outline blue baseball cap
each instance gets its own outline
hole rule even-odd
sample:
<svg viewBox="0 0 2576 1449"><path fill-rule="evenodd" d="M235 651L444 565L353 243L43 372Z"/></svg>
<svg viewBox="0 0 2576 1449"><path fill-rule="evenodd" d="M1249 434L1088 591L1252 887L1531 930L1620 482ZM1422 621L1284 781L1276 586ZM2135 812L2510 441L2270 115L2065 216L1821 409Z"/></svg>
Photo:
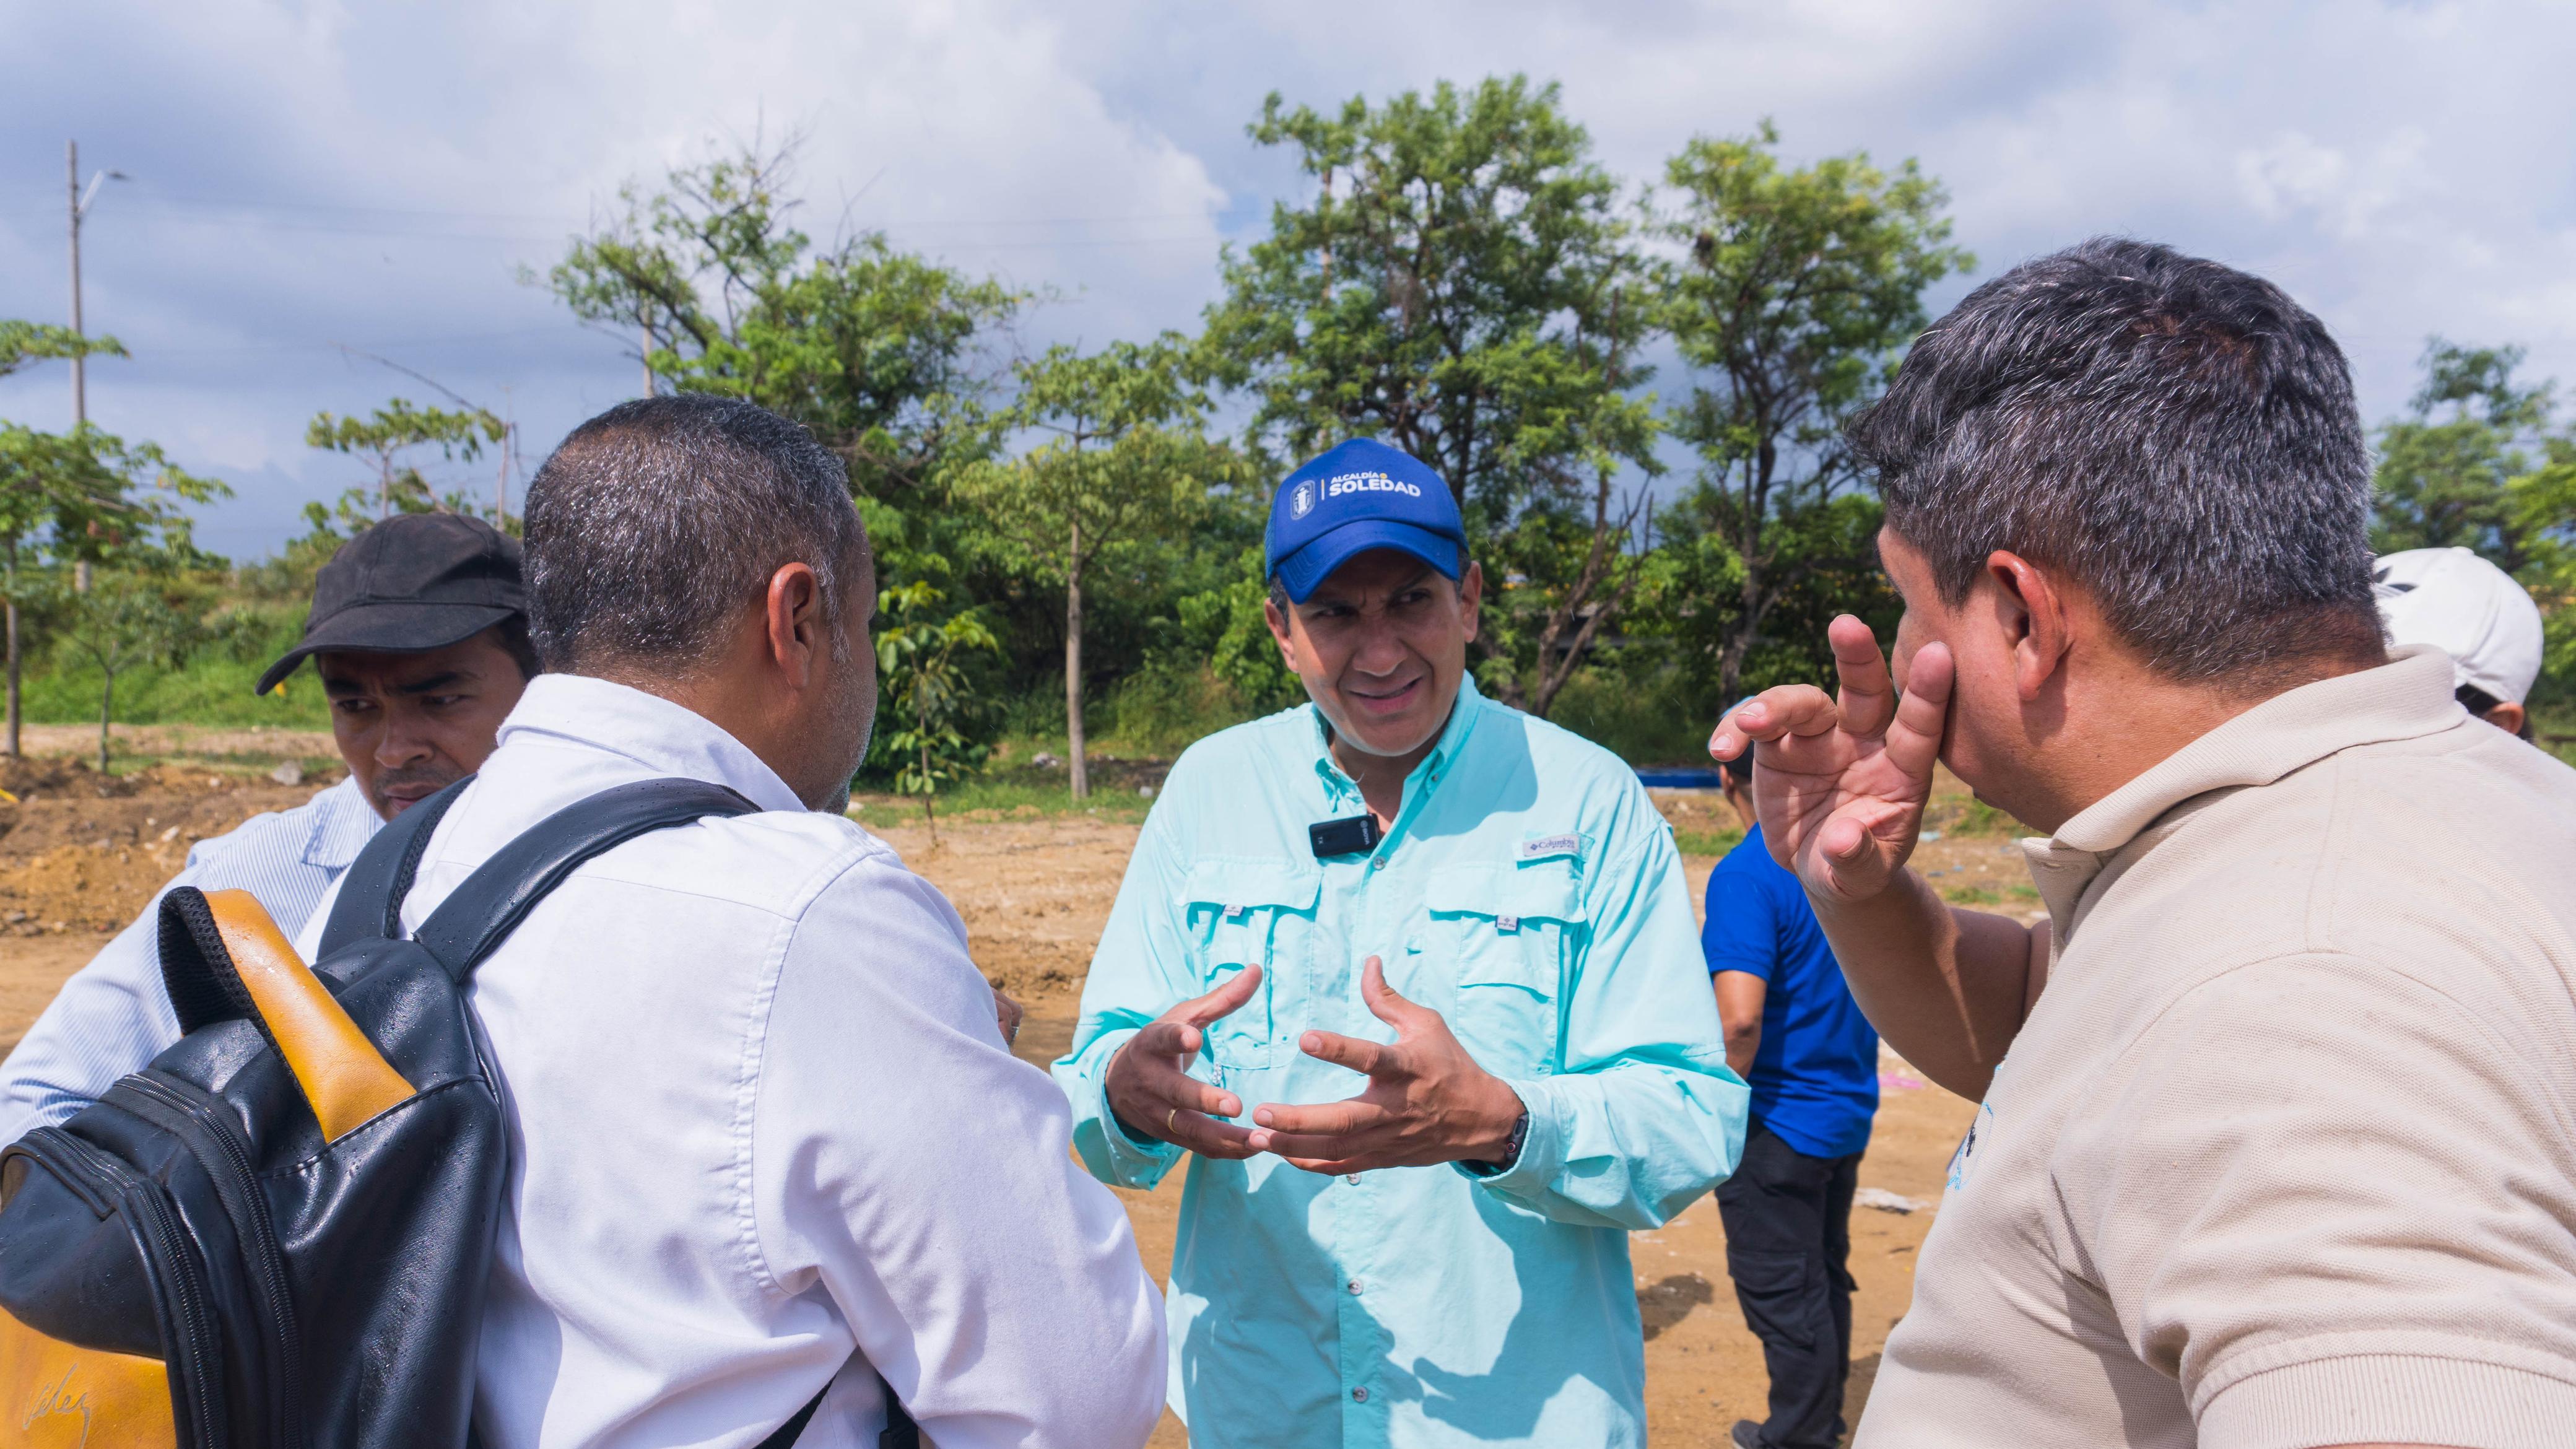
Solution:
<svg viewBox="0 0 2576 1449"><path fill-rule="evenodd" d="M1455 581L1464 572L1465 536L1462 519L1447 484L1426 465L1401 450L1371 438L1346 441L1289 473L1275 494L1266 536L1267 568L1280 579L1292 601L1303 603L1322 582L1354 556L1374 549L1393 549L1417 558Z"/></svg>

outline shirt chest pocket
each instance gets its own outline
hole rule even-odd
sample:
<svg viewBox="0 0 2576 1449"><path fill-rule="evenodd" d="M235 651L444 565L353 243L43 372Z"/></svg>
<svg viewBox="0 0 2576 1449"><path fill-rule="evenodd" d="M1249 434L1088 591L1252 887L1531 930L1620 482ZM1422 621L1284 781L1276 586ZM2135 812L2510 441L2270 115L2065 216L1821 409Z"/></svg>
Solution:
<svg viewBox="0 0 2576 1449"><path fill-rule="evenodd" d="M1561 1061L1561 1020L1587 925L1577 884L1564 862L1545 862L1525 867L1462 866L1436 871L1425 881L1426 947L1447 959L1445 972L1455 985L1449 1025L1477 1062L1496 1075L1528 1077L1552 1073ZM1444 971L1437 955L1425 969Z"/></svg>
<svg viewBox="0 0 2576 1449"><path fill-rule="evenodd" d="M1286 862L1213 860L1194 863L1188 875L1186 909L1202 990L1212 990L1252 965L1262 968L1261 982L1245 1005L1208 1027L1205 1055L1219 1071L1265 1069L1293 1052L1295 1036L1302 1030L1303 1009L1321 880L1318 869Z"/></svg>

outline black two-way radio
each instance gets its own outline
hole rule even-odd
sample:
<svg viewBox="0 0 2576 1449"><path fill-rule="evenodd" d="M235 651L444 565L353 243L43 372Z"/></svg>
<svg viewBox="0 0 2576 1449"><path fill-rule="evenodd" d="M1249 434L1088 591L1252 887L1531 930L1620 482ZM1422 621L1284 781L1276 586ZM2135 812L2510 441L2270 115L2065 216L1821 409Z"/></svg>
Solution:
<svg viewBox="0 0 2576 1449"><path fill-rule="evenodd" d="M1383 837L1374 816L1364 813L1358 816L1316 823L1308 826L1312 853L1319 859L1370 852Z"/></svg>

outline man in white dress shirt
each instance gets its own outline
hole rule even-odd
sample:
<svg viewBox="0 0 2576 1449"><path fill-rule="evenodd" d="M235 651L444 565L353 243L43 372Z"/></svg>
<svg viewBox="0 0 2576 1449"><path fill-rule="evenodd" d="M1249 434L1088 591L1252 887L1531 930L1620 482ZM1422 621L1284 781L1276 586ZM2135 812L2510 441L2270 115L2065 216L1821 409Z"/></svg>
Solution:
<svg viewBox="0 0 2576 1449"><path fill-rule="evenodd" d="M641 837L579 868L479 967L471 995L510 1097L512 1158L479 1352L476 1428L489 1449L757 1444L829 1384L801 1449L875 1446L885 1416L880 1373L938 1448L1141 1445L1165 1396L1162 1308L1116 1200L1072 1164L1067 1105L1047 1077L1008 1055L956 912L842 811L875 711L871 558L838 461L799 427L744 402L676 395L624 403L573 431L531 484L527 517L530 622L545 668L500 730L499 745L435 829L401 919L414 930L480 862L548 815L609 786L672 775L728 785L763 809ZM310 955L327 900L301 943Z"/></svg>
<svg viewBox="0 0 2576 1449"><path fill-rule="evenodd" d="M480 520L451 514L417 514L381 522L344 544L319 572L302 640L266 670L255 688L264 695L311 657L331 706L335 743L351 774L293 809L254 816L229 833L193 844L183 870L61 990L0 1068L0 1144L66 1120L177 1041L180 1029L163 987L156 946L160 896L175 886L249 890L285 932L295 932L384 821L478 767L537 664L524 617L521 546Z"/></svg>

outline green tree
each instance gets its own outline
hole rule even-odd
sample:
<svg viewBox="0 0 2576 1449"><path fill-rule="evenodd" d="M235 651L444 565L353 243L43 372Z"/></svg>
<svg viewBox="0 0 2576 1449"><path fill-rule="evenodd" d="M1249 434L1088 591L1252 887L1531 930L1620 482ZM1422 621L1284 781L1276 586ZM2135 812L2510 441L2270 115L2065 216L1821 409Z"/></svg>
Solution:
<svg viewBox="0 0 2576 1449"><path fill-rule="evenodd" d="M2514 481L2532 473L2566 437L2555 432L2554 384L2523 385L2514 376L2525 355L2520 347L2465 348L2436 337L2429 339L2421 361L2425 377L2403 416L2379 429L2374 546L2382 552L2428 547L2470 547L2517 576L2535 563L2533 521L2513 496Z"/></svg>
<svg viewBox="0 0 2576 1449"><path fill-rule="evenodd" d="M658 191L627 184L612 219L575 242L544 282L579 318L637 338L648 391L660 386L745 398L801 422L846 459L858 492L876 496L922 485L953 455L978 456L990 440L977 405L988 384L980 343L1013 317L1029 296L988 279L975 279L894 248L880 232L862 232L823 248L791 224L794 138L772 150L754 144L736 154L669 172Z"/></svg>
<svg viewBox="0 0 2576 1449"><path fill-rule="evenodd" d="M1151 344L1117 343L1091 355L1063 345L1015 366L1018 396L999 416L1005 428L1043 439L1020 456L964 471L956 482L960 500L978 511L978 522L1020 552L1064 594L1064 674L1071 790L1076 799L1088 797L1083 701L1084 586L1087 568L1108 549L1130 542L1183 535L1205 509L1210 486L1237 481L1236 456L1203 435L1209 400L1184 375L1184 355L1176 339L1168 337Z"/></svg>
<svg viewBox="0 0 2576 1449"><path fill-rule="evenodd" d="M1750 138L1696 138L1666 165L1666 182L1675 205L1657 228L1682 254L1664 269L1656 313L1690 370L1690 393L1671 413L1672 430L1699 454L1699 478L1683 504L1699 537L1725 545L1727 608L1713 614L1718 692L1730 701L1740 692L1747 659L1785 599L1852 565L1851 512L1836 503L1864 480L1842 440L1843 425L1882 390L1901 351L1928 321L1922 294L1931 284L1975 265L1970 253L1951 244L1945 191L1910 159L1889 174L1858 153L1791 168L1777 156L1778 133L1767 121Z"/></svg>
<svg viewBox="0 0 2576 1449"><path fill-rule="evenodd" d="M1229 577L1218 587L1176 599L1177 622L1195 657L1204 659L1211 673L1235 692L1243 705L1256 712L1271 712L1288 707L1305 698L1301 682L1286 666L1266 621L1264 606L1269 592L1263 572L1264 550L1258 542L1241 549Z"/></svg>
<svg viewBox="0 0 2576 1449"><path fill-rule="evenodd" d="M1710 715L1746 694L1783 683L1815 683L1831 678L1833 664L1824 642L1826 626L1840 613L1855 614L1882 639L1891 639L1902 608L1878 561L1875 540L1883 512L1876 497L1864 490L1845 490L1817 507L1799 508L1771 522L1769 543L1794 562L1799 576L1773 602L1763 630L1737 658L1731 682L1726 672L1728 642L1736 638L1744 571L1741 558L1723 526L1724 515L1695 490L1663 511L1663 535L1651 558L1633 621L1633 639L1669 657L1694 713Z"/></svg>
<svg viewBox="0 0 2576 1449"><path fill-rule="evenodd" d="M0 378L4 378L39 360L64 359L94 355L130 356L124 347L112 336L85 336L65 327L14 320L0 320Z"/></svg>
<svg viewBox="0 0 2576 1449"><path fill-rule="evenodd" d="M452 410L417 406L397 396L367 418L337 417L324 410L308 424L307 446L368 459L375 473L376 519L390 518L395 512L423 512L433 508L431 488L416 466L403 460L417 449L433 447L448 461L473 461L485 444L500 444L507 436L507 424L484 409ZM307 507L307 517L319 527L328 526L319 504ZM347 515L364 490L355 490L343 500L341 512Z"/></svg>
<svg viewBox="0 0 2576 1449"><path fill-rule="evenodd" d="M5 611L6 679L5 751L14 758L21 752L23 628L28 610L51 587L29 569L47 562L81 565L117 562L138 550L194 560L187 518L175 505L230 495L227 486L174 467L155 444L129 443L88 424L66 434L50 434L12 424L0 424L0 602Z"/></svg>
<svg viewBox="0 0 2576 1449"><path fill-rule="evenodd" d="M1489 588L1482 632L1495 643L1496 665L1486 670L1501 696L1540 717L1548 717L1561 691L1589 661L1594 646L1609 625L1627 613L1653 562L1642 525L1649 523L1650 494L1642 487L1622 492L1612 468L1596 467L1587 497L1570 497L1553 506L1533 509L1489 550Z"/></svg>
<svg viewBox="0 0 2576 1449"><path fill-rule="evenodd" d="M878 739L894 766L896 792L921 797L934 851L937 847L934 799L941 789L981 771L990 746L967 731L982 712L969 686L960 656L968 652L999 652L1000 642L972 610L934 620L945 596L930 584L917 582L880 591L875 641L886 715L899 723Z"/></svg>
<svg viewBox="0 0 2576 1449"><path fill-rule="evenodd" d="M1309 203L1274 205L1269 236L1224 261L1225 296L1208 312L1204 362L1218 379L1255 397L1254 434L1300 457L1346 435L1377 435L1430 464L1452 487L1479 548L1549 593L1549 616L1606 623L1624 597L1620 569L1582 569L1581 560L1625 551L1634 513L1600 504L1619 469L1658 471L1654 409L1633 393L1650 375L1637 356L1648 329L1642 272L1616 180L1591 159L1588 134L1560 111L1558 90L1517 77L1401 94L1378 107L1356 97L1331 114L1269 98L1248 132L1259 144L1291 147L1318 189ZM1487 648L1512 659L1497 681L1508 699L1520 696L1515 639L1497 629ZM1538 536L1519 549L1499 535L1543 520ZM1580 547L1563 546L1566 527L1582 535Z"/></svg>
<svg viewBox="0 0 2576 1449"><path fill-rule="evenodd" d="M2543 440L2547 460L2538 468L2513 480L2508 489L2514 531L2530 557L2519 576L2543 611L2545 631L2544 669L2532 703L2565 704L2576 701L2576 439L2562 434Z"/></svg>
<svg viewBox="0 0 2576 1449"><path fill-rule="evenodd" d="M206 636L198 620L171 606L155 580L131 570L103 570L90 589L58 591L53 605L57 637L95 664L102 673L97 766L102 775L110 769L110 745L115 683L118 674L145 663L177 668Z"/></svg>

